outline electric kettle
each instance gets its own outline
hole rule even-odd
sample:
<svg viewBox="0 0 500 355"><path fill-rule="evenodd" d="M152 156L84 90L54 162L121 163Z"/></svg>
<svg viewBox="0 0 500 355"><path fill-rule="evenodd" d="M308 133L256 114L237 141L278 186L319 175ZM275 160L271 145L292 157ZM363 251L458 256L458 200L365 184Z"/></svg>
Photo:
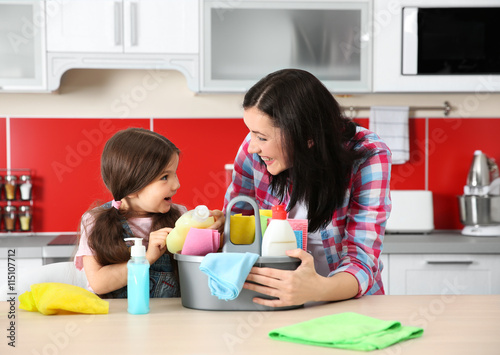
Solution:
<svg viewBox="0 0 500 355"><path fill-rule="evenodd" d="M467 195L485 195L489 193L489 188L492 181L499 177L498 166L494 160L494 159L488 157L480 150L476 150L474 153L474 157L467 178L467 184L464 188L464 193Z"/></svg>
<svg viewBox="0 0 500 355"><path fill-rule="evenodd" d="M462 235L477 236L500 236L500 181L498 167L494 159L488 157L481 150L476 150L467 177L467 183L464 187L464 195L458 197L461 223L465 226L462 231Z"/></svg>

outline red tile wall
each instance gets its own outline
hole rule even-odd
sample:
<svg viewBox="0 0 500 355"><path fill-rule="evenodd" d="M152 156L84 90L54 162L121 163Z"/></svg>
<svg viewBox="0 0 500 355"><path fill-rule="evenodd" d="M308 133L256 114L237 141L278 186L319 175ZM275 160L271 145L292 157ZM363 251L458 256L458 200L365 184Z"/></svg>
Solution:
<svg viewBox="0 0 500 355"><path fill-rule="evenodd" d="M168 138L177 145L181 152L178 174L181 186L174 198L174 202L180 203L191 209L200 204L206 205L211 209L222 209L226 185L224 165L233 163L238 149L248 131L241 118L235 119L154 119L154 130Z"/></svg>
<svg viewBox="0 0 500 355"><path fill-rule="evenodd" d="M173 141L181 150L181 158L178 171L181 187L173 201L186 206L190 209L199 204L206 204L212 209L222 209L225 190L225 176L224 165L233 162L237 150L248 130L241 119L111 119L30 118L10 118L11 156L11 169L31 168L33 176L33 232L64 232L77 230L80 216L93 204L99 200L104 202L111 199L100 177L100 155L105 143L116 131L129 127L140 127L157 131ZM1 167L6 167L6 153L5 144L0 147ZM5 137L5 119L0 126L0 134Z"/></svg>
<svg viewBox="0 0 500 355"><path fill-rule="evenodd" d="M429 151L428 155L429 167L429 190L433 191L435 224L436 229L444 229L463 228L460 223L457 196L463 194L463 188L466 183L467 176L473 156L475 150L480 150L500 163L500 147L498 135L500 128L500 119L481 119L477 118L463 119L455 119L429 119Z"/></svg>
<svg viewBox="0 0 500 355"><path fill-rule="evenodd" d="M111 198L100 178L100 154L106 140L116 131L132 126L152 129L173 141L181 149L181 158L178 171L181 187L173 200L190 208L203 203L213 209L221 209L226 186L224 165L233 162L238 148L247 131L241 118L227 119L185 119L165 118L145 119L49 118L9 118L10 132L6 131L7 119L0 117L0 137L6 137L10 133L11 168L32 168L34 207L33 228L34 232L71 232L77 229L80 216L97 200L106 201ZM500 159L500 146L497 142L497 133L500 129L500 119L456 118L410 118L410 161L402 165L394 165L392 170L391 189L428 189L433 192L435 224L436 229L461 229L456 196L462 194L474 150L480 149L493 158ZM7 144L0 144L0 168L5 168L7 163ZM363 126L369 128L368 118L356 119Z"/></svg>
<svg viewBox="0 0 500 355"><path fill-rule="evenodd" d="M111 199L100 177L100 154L106 141L110 137L118 130L132 126L150 129L150 119L101 119L27 118L10 118L10 124L12 168L32 168L33 180L33 220L32 227L34 232L71 231L77 231L80 216L87 210L92 203L98 199L106 201Z"/></svg>

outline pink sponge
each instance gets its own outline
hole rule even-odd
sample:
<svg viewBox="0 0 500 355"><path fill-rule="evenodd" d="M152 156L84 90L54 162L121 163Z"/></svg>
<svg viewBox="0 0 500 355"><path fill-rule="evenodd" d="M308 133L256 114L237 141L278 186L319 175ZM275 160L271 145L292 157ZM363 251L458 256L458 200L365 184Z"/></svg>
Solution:
<svg viewBox="0 0 500 355"><path fill-rule="evenodd" d="M209 229L205 229L191 228L188 232L185 240L181 254L186 255L191 255L204 256L209 253L214 253L218 251L220 244L220 233L216 230Z"/></svg>

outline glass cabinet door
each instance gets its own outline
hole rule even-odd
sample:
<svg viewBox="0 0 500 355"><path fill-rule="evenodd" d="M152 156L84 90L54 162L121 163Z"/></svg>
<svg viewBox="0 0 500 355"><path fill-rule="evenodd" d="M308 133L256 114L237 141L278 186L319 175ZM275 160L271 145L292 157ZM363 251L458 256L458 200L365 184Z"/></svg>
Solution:
<svg viewBox="0 0 500 355"><path fill-rule="evenodd" d="M37 91L46 89L45 48L45 19L43 1L26 1L22 0L12 1L0 0L0 91Z"/></svg>
<svg viewBox="0 0 500 355"><path fill-rule="evenodd" d="M205 0L203 19L203 45L202 60L203 80L202 91L245 91L266 74L282 68L298 68L310 71L319 78L333 92L369 92L371 88L371 38L370 27L371 9L369 1L310 1L294 2L286 1L247 2L243 1L235 2L233 7L216 0Z"/></svg>

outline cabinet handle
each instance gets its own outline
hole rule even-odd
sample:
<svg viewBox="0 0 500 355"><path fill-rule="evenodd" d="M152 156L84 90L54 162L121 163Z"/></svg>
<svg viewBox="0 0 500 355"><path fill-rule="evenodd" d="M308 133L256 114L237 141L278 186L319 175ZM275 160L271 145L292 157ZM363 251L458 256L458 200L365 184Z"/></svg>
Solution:
<svg viewBox="0 0 500 355"><path fill-rule="evenodd" d="M114 7L114 14L115 20L114 22L115 26L114 30L115 44L116 46L122 45L122 17L123 19L122 12L122 6L121 2L115 2Z"/></svg>
<svg viewBox="0 0 500 355"><path fill-rule="evenodd" d="M452 260L448 261L442 260L441 261L437 260L433 261L426 261L427 264L434 265L454 264L466 265L470 265L473 264L473 261L467 260Z"/></svg>
<svg viewBox="0 0 500 355"><path fill-rule="evenodd" d="M130 39L131 43L131 46L136 46L137 44L137 8L138 4L134 2L133 1L130 5L130 13L131 31L131 35Z"/></svg>

